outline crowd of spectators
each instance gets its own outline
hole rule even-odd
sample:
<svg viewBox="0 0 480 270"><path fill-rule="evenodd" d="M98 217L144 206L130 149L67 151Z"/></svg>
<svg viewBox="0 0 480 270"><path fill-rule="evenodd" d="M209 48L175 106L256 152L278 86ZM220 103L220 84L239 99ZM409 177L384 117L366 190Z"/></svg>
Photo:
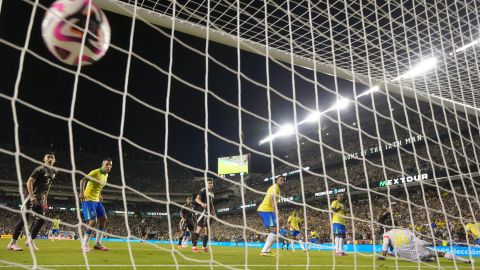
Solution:
<svg viewBox="0 0 480 270"><path fill-rule="evenodd" d="M283 158L286 162L275 161L275 173L280 174L296 170L301 166L290 166L299 163L298 153L302 160L302 167L311 167L300 174L288 176L286 185L282 191L282 197L290 199L280 204L280 225L285 226L289 214L293 209L305 211L304 223L306 231L316 230L320 237L320 242L330 242L330 220L329 201L326 196L320 197L312 196L317 192L327 192L334 188L348 192L346 198L348 222L347 229L350 241L361 240L369 241L379 236L375 222L379 214L387 207L392 208L396 225L418 231L427 237L433 234L436 238L456 242L466 241L463 225L468 219L479 219L480 202L476 191L480 181L479 177L471 175L454 182L449 179L453 176L479 171L480 143L480 132L472 132L472 137L464 130L456 133L454 127L458 118L446 117L445 126L436 127L439 131L422 138L399 127L396 134L402 145L389 146L383 142L377 151L378 141L362 134L362 142L368 154L346 159L346 153L360 152L358 133L344 131L342 145L338 138L326 139L322 146L323 157L318 143L302 140L300 152L295 144ZM270 172L262 174L251 174L247 179L243 199L236 194L226 192L233 186L230 182L222 180L215 181L214 193L229 195L214 203L217 209L226 208L230 210L218 214L218 219L213 225L212 237L216 240L228 241L242 239L248 241L262 241L265 230L255 211L271 181L263 181L272 176ZM172 206L170 216L149 216L147 212L166 212L165 205L160 203L128 201L128 207L132 214L128 215L128 226L123 214L114 211L123 211L123 205L112 200L107 206L109 212L108 233L127 238L129 230L131 235L138 235L138 224L142 218L146 218L151 238L163 239L179 237L178 216L178 207ZM142 192L166 192L166 178L163 160L152 158L144 161L125 157L123 167L126 184ZM168 162L168 175L170 192L194 194L204 185L204 181L195 181L194 173L172 162ZM386 194L386 190L370 193L378 181L428 173L429 179L447 177L449 182L400 189ZM79 222L74 200L52 200L52 210L46 215L51 218L58 216L66 223L75 224ZM0 153L0 180L17 181L16 160L11 156ZM82 153L76 155L77 170L87 173L100 165L102 157ZM14 221L20 217L16 213L0 208L0 216L7 217L0 220L0 234L7 234L13 230ZM17 210L21 198L7 192L0 192L0 204ZM26 179L36 164L26 159L20 158L22 179ZM72 166L68 153L57 152L58 167L68 169ZM25 153L38 160L43 156L45 149L26 148ZM64 174L55 180L55 185L71 185L70 174ZM120 173L112 173L108 183L121 185ZM253 206L243 211L238 207L244 202ZM392 133L388 133L383 140L393 142ZM422 131L417 124L411 128L418 133ZM423 129L435 129L430 122ZM75 231L75 228L63 226L64 230ZM379 123L386 130L388 123ZM41 233L46 233L49 228L48 224ZM168 217L173 221L169 229ZM77 173L77 181L83 176ZM67 210L58 210L62 206ZM331 138L335 135L332 129ZM354 195L354 191L362 192ZM414 142L410 136L415 136Z"/></svg>

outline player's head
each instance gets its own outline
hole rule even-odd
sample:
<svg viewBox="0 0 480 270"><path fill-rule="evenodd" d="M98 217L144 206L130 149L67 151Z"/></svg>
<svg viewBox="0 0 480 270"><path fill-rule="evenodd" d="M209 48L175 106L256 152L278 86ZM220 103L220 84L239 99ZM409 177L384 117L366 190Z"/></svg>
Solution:
<svg viewBox="0 0 480 270"><path fill-rule="evenodd" d="M343 202L344 197L343 193L340 193L336 195L336 199L341 202L342 200Z"/></svg>
<svg viewBox="0 0 480 270"><path fill-rule="evenodd" d="M279 176L275 179L275 183L280 187L284 186L286 182L286 178L283 176Z"/></svg>
<svg viewBox="0 0 480 270"><path fill-rule="evenodd" d="M104 158L102 161L102 167L101 167L104 172L109 173L112 167L113 163L111 159L109 158Z"/></svg>
<svg viewBox="0 0 480 270"><path fill-rule="evenodd" d="M53 166L55 162L56 161L55 156L53 152L49 152L45 153L43 160L45 162L43 163L49 166Z"/></svg>
<svg viewBox="0 0 480 270"><path fill-rule="evenodd" d="M207 188L210 192L213 188L213 178L207 178Z"/></svg>
<svg viewBox="0 0 480 270"><path fill-rule="evenodd" d="M189 206L192 202L192 196L191 198L190 196L186 198L186 202Z"/></svg>

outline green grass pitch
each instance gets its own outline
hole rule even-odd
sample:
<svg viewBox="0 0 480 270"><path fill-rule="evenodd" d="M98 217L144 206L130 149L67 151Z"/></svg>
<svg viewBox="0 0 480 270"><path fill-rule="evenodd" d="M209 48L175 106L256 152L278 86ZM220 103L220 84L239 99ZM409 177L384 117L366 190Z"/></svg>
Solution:
<svg viewBox="0 0 480 270"><path fill-rule="evenodd" d="M210 269L210 260L212 255L214 269L245 269L246 258L248 262L248 269L276 269L278 259L278 269L306 269L308 264L310 269L375 269L413 269L480 269L480 267L458 262L456 268L453 261L441 259L439 264L435 263L423 264L419 267L416 263L401 261L396 262L391 256L387 261L374 261L372 254L362 253L355 256L351 253L345 257L332 257L332 252L322 251L311 251L307 254L300 251L292 252L281 249L277 257L259 257L259 248L248 248L248 257L245 257L245 249L240 247L212 247L212 253L191 253L190 248L178 250L175 245L173 254L170 245L159 245L131 243L132 253L137 269L176 269L176 262L180 269ZM80 248L80 241L63 241L37 240L37 246L41 249L35 253L38 266L47 269L86 269L86 263ZM133 269L127 243L104 242L111 250L106 252L94 251L87 255L88 263L92 269ZM32 256L28 250L17 252L7 251L6 246L9 240L3 238L0 242L0 269L23 269L17 263L31 268L32 262ZM24 247L22 240L19 246Z"/></svg>

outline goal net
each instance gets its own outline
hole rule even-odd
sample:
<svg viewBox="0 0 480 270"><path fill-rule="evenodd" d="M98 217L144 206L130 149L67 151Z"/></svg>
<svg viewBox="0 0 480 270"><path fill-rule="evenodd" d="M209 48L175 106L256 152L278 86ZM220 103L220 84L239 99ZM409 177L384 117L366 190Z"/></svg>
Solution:
<svg viewBox="0 0 480 270"><path fill-rule="evenodd" d="M379 267L464 268L463 261L442 254L453 254L471 261L480 256L480 203L478 193L480 177L480 76L476 50L480 41L477 1L333 1L129 0L93 0L105 12L110 23L112 40L107 54L97 63L81 67L63 65L48 52L41 39L41 22L52 0L0 0L0 214L0 244L7 246L17 220L29 223L32 212L25 206L28 193L27 180L46 152L55 151L57 175L48 195L48 211L37 217L46 220L38 238L46 237L54 219L61 219L61 231L69 231L68 240L57 242L37 241L38 252L30 246L14 256L0 256L0 267L44 268L67 267L167 267L179 269L216 268L239 269L285 269L293 267L372 268ZM102 193L107 219L106 232L93 228L97 235L104 232L104 244L112 249L114 255L99 260L100 254L79 251L86 228L79 193L79 180L98 167L106 156L113 159L113 167ZM183 229L179 226L187 197L194 201L196 216L205 214L197 201L200 190L208 187L208 178L214 178L213 195L213 208L207 228L208 252L192 253L188 239L182 243ZM273 227L267 229L257 210L279 175L287 179L275 201ZM377 259L384 256L383 234L392 229L410 231L417 239L396 239L384 262ZM271 251L262 249L273 232L274 242ZM412 247L408 257L400 252L405 241ZM332 228L334 223L345 223L344 234ZM48 253L56 252L64 259L52 260ZM29 226L24 226L26 240L32 235ZM335 206L339 199L343 207L340 213Z"/></svg>

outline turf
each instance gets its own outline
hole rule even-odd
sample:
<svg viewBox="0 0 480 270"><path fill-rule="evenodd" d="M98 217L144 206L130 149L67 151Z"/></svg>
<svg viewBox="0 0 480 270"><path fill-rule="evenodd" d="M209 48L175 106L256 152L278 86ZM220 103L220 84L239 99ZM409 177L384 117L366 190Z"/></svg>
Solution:
<svg viewBox="0 0 480 270"><path fill-rule="evenodd" d="M246 262L248 262L248 269L277 269L277 261L279 269L305 269L309 265L311 269L394 269L398 268L407 269L455 269L454 262L441 259L439 264L435 263L423 264L419 268L417 263L402 261L395 262L394 258L390 257L385 261L375 261L371 254L364 253L360 254L350 254L345 257L333 257L331 252L323 251L312 251L308 253L281 250L277 257L259 257L259 248L250 248L246 257L245 249L240 247L213 247L211 253L193 253L188 249L178 250L174 245L172 253L172 247L168 245L159 245L131 243L131 254L138 269L176 269L176 264L181 269L210 269L211 265L214 269L245 269ZM37 240L37 246L41 249L35 253L38 267L52 269L85 269L86 261L80 249L80 241L63 241ZM94 251L86 256L91 269L132 269L132 263L127 243L104 242L111 250L106 252ZM5 248L8 243L8 239L0 239L0 269L21 269L20 264L30 268L33 263L31 253L27 250L20 252L7 251ZM458 262L457 269L480 269L464 263ZM24 247L22 241L20 246ZM211 255L213 259L211 264Z"/></svg>

